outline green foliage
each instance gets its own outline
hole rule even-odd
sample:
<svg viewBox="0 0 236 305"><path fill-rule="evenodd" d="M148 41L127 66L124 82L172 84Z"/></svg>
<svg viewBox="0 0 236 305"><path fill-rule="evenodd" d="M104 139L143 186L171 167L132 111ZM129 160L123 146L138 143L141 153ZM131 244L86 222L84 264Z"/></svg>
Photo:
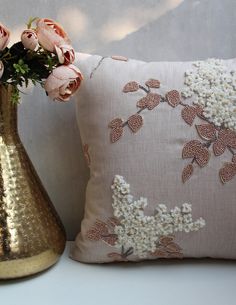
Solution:
<svg viewBox="0 0 236 305"><path fill-rule="evenodd" d="M19 103L20 97L20 92L18 88L16 87L18 86L13 86L11 98L12 103L17 104Z"/></svg>
<svg viewBox="0 0 236 305"><path fill-rule="evenodd" d="M22 59L20 59L17 64L13 64L13 66L15 69L17 74L19 75L23 75L29 72L30 70L27 64L26 65Z"/></svg>
<svg viewBox="0 0 236 305"><path fill-rule="evenodd" d="M12 101L14 103L18 103L20 98L20 91L19 87L25 86L27 87L30 81L35 85L38 83L41 85L49 75L52 71L55 68L60 64L56 55L40 47L34 51L25 49L22 43L18 42L11 46L10 48L6 48L2 51L0 51L0 59L3 63L4 67L4 72L0 80L0 84L7 85L11 84L13 86ZM32 23L38 18L33 18L29 20L28 26L31 27Z"/></svg>
<svg viewBox="0 0 236 305"><path fill-rule="evenodd" d="M32 24L40 17L30 17L28 23L26 24L28 29L31 29L32 28Z"/></svg>

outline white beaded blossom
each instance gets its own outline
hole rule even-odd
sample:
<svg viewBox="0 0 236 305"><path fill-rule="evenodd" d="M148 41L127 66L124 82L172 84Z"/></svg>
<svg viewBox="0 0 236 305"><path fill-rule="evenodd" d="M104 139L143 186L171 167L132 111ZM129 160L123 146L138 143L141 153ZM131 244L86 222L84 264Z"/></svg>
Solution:
<svg viewBox="0 0 236 305"><path fill-rule="evenodd" d="M185 84L188 87L182 91L182 96L186 98L190 97L194 95L197 97L195 103L203 107L204 111L203 113L206 118L217 126L222 126L236 131L236 71L228 71L220 59L207 59L209 60L197 62L193 64L197 69L185 72Z"/></svg>
<svg viewBox="0 0 236 305"><path fill-rule="evenodd" d="M116 175L113 183L111 187L113 192L113 204L114 216L119 219L119 225L116 225L114 229L114 233L117 234L118 239L116 243L116 247L132 247L134 256L135 255L141 258L145 258L150 253L155 252L160 237L171 235L177 232L181 232L182 231L188 233L192 231L197 231L205 226L205 221L202 217L193 222L191 211L192 212L191 204L183 203L181 207L176 207L168 211L168 210L165 204L160 204L156 207L154 216L148 216L144 215L144 210L147 205L147 199L142 197L137 200L136 201L130 193L130 186L126 182L122 176Z"/></svg>

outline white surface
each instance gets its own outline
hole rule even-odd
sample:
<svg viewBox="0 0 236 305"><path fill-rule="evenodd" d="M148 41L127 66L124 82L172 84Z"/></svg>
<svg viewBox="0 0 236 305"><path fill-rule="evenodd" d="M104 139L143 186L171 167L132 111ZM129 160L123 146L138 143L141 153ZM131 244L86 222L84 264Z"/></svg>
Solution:
<svg viewBox="0 0 236 305"><path fill-rule="evenodd" d="M67 248L63 256L57 265L42 274L22 280L7 281L0 282L0 303L6 305L91 305L195 305L236 305L236 292L235 288L236 278L236 262L230 261L203 260L161 261L138 263L133 263L110 265L87 265L76 262L68 258L68 251L70 243L68 243Z"/></svg>

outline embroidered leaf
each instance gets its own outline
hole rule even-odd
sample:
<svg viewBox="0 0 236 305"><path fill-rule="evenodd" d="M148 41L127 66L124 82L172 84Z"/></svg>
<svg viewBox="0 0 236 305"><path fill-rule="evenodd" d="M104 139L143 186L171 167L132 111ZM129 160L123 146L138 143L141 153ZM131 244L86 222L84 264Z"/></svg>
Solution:
<svg viewBox="0 0 236 305"><path fill-rule="evenodd" d="M229 129L221 129L219 132L218 137L226 146L230 146L232 148L236 148L236 132Z"/></svg>
<svg viewBox="0 0 236 305"><path fill-rule="evenodd" d="M155 251L151 253L151 255L159 258L166 258L168 257L168 253L163 249L165 248L160 247L155 250Z"/></svg>
<svg viewBox="0 0 236 305"><path fill-rule="evenodd" d="M128 61L128 58L123 56L118 55L115 55L111 56L112 59L120 61Z"/></svg>
<svg viewBox="0 0 236 305"><path fill-rule="evenodd" d="M236 174L236 163L226 163L224 167L220 169L219 173L221 181L223 182L221 183L225 183L231 180Z"/></svg>
<svg viewBox="0 0 236 305"><path fill-rule="evenodd" d="M86 234L87 238L91 240L95 240L97 241L101 239L101 235L105 235L108 234L108 229L107 224L99 220L97 220L90 230L88 230Z"/></svg>
<svg viewBox="0 0 236 305"><path fill-rule="evenodd" d="M94 229L90 229L86 234L86 236L89 240L93 240L96 241L100 240L101 236L100 232L97 230L93 228Z"/></svg>
<svg viewBox="0 0 236 305"><path fill-rule="evenodd" d="M142 116L138 114L133 114L135 115L130 116L128 120L128 124L129 128L133 131L132 132L136 133L142 126L143 125L143 121Z"/></svg>
<svg viewBox="0 0 236 305"><path fill-rule="evenodd" d="M174 240L174 236L164 236L160 238L159 243L164 246L168 245L168 244Z"/></svg>
<svg viewBox="0 0 236 305"><path fill-rule="evenodd" d="M199 149L202 145L200 141L196 140L191 140L191 141L185 144L182 151L182 157L185 158L191 158L195 157L195 156L197 153Z"/></svg>
<svg viewBox="0 0 236 305"><path fill-rule="evenodd" d="M212 124L204 124L200 125L196 125L196 128L199 135L202 139L206 140L210 140L214 139L216 135L216 131L214 125Z"/></svg>
<svg viewBox="0 0 236 305"><path fill-rule="evenodd" d="M175 252L171 253L168 253L168 258L176 259L180 259L183 258L183 253L179 252Z"/></svg>
<svg viewBox="0 0 236 305"><path fill-rule="evenodd" d="M117 141L122 137L123 133L123 127L116 127L112 129L110 133L110 139L112 143L116 142Z"/></svg>
<svg viewBox="0 0 236 305"><path fill-rule="evenodd" d="M216 140L213 144L213 151L215 155L215 156L219 156L223 154L225 152L226 148L226 146L223 141L220 138Z"/></svg>
<svg viewBox="0 0 236 305"><path fill-rule="evenodd" d="M196 153L195 159L197 163L200 167L204 167L208 162L210 158L210 154L208 149L205 147L200 147L198 150L197 155Z"/></svg>
<svg viewBox="0 0 236 305"><path fill-rule="evenodd" d="M218 138L224 143L227 145L228 135L228 129L220 129L218 134Z"/></svg>
<svg viewBox="0 0 236 305"><path fill-rule="evenodd" d="M192 125L197 113L196 114L196 110L195 107L190 106L186 106L182 109L181 113L182 117L187 124L191 126Z"/></svg>
<svg viewBox="0 0 236 305"><path fill-rule="evenodd" d="M199 105L195 105L194 107L196 112L198 116L202 117L203 113L203 108Z"/></svg>
<svg viewBox="0 0 236 305"><path fill-rule="evenodd" d="M160 238L159 242L161 246L160 246L156 249L155 254L160 257L160 256L165 257L170 257L170 255L177 255L178 258L180 255L180 251L182 251L182 249L178 244L173 241L174 240L174 236L164 236Z"/></svg>
<svg viewBox="0 0 236 305"><path fill-rule="evenodd" d="M228 137L227 142L228 146L230 146L232 148L236 149L236 132L235 132L231 130L229 130L228 133Z"/></svg>
<svg viewBox="0 0 236 305"><path fill-rule="evenodd" d="M146 108L147 104L147 97L146 96L142 98L137 102L137 105L136 103L137 107L142 108L142 109Z"/></svg>
<svg viewBox="0 0 236 305"><path fill-rule="evenodd" d="M121 127L123 123L123 120L120 118L116 118L114 119L109 123L108 127L112 128Z"/></svg>
<svg viewBox="0 0 236 305"><path fill-rule="evenodd" d="M172 90L170 91L166 94L166 98L170 106L171 105L172 107L176 107L179 104L181 100L180 99L180 93L176 90Z"/></svg>
<svg viewBox="0 0 236 305"><path fill-rule="evenodd" d="M123 91L124 93L137 91L139 89L139 85L136 81L132 81L130 82L129 82L124 86Z"/></svg>
<svg viewBox="0 0 236 305"><path fill-rule="evenodd" d="M232 161L234 163L236 163L236 153L234 156L233 154Z"/></svg>
<svg viewBox="0 0 236 305"><path fill-rule="evenodd" d="M157 106L158 106L161 100L161 96L159 94L153 93L149 93L149 95L148 93L146 97L147 101L146 100L147 107L150 111L151 110Z"/></svg>
<svg viewBox="0 0 236 305"><path fill-rule="evenodd" d="M118 238L116 234L110 234L106 236L101 236L101 239L106 243L112 246L115 246L116 242Z"/></svg>
<svg viewBox="0 0 236 305"><path fill-rule="evenodd" d="M149 79L149 80L145 82L146 86L148 86L150 88L159 88L160 86L160 81L155 79Z"/></svg>
<svg viewBox="0 0 236 305"><path fill-rule="evenodd" d="M171 253L176 253L177 251L177 253L183 250L182 249L182 248L175 243L173 242L169 243L166 247L166 250Z"/></svg>
<svg viewBox="0 0 236 305"><path fill-rule="evenodd" d="M188 164L183 170L182 175L182 180L184 184L192 175L194 170L194 169L192 164Z"/></svg>
<svg viewBox="0 0 236 305"><path fill-rule="evenodd" d="M158 106L161 100L161 96L159 94L153 93L148 93L148 94L137 102L137 107L141 108L143 109L147 107L150 111L151 110L155 107Z"/></svg>

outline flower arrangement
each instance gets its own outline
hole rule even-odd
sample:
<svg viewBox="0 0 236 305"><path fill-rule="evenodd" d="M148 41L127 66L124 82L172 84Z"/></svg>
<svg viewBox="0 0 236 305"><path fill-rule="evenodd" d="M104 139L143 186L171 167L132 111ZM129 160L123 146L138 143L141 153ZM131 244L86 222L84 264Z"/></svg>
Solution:
<svg viewBox="0 0 236 305"><path fill-rule="evenodd" d="M31 81L35 86L38 82L45 90L47 95L54 100L63 102L68 101L79 87L83 78L80 71L73 63L75 59L75 52L71 44L69 37L62 27L58 23L53 20L45 18L31 18L21 36L21 40L10 47L8 47L10 39L10 31L0 23L0 84L5 86L12 85L12 102L18 103L20 98L20 87L28 86Z"/></svg>

